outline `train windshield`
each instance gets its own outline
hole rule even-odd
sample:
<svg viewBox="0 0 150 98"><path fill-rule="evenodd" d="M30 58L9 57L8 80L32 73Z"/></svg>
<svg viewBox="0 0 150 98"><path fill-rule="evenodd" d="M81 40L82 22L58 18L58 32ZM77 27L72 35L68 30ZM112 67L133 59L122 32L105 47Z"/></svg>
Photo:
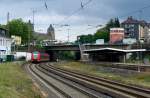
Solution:
<svg viewBox="0 0 150 98"><path fill-rule="evenodd" d="M38 53L40 52L33 52L33 56L35 60L36 59L38 58Z"/></svg>

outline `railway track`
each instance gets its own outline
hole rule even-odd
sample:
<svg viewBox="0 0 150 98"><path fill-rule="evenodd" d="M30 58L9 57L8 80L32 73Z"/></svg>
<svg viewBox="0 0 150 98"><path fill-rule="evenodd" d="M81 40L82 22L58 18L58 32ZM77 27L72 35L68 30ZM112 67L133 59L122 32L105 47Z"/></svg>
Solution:
<svg viewBox="0 0 150 98"><path fill-rule="evenodd" d="M122 69L134 71L138 71L140 67L140 71L143 72L145 72L150 69L150 66L148 65L138 64L124 63L120 63L106 62L84 62L87 64L98 65L96 66L102 65L100 66L105 65L104 67L108 67L113 68Z"/></svg>
<svg viewBox="0 0 150 98"><path fill-rule="evenodd" d="M34 76L38 77L40 79L49 86L50 86L58 92L57 95L59 93L58 97L56 98L73 98L68 94L66 93L56 86L54 85L46 79L41 75L38 73L39 72L35 70L35 65L31 64L28 66L29 67L25 69L29 70L33 75L34 73Z"/></svg>
<svg viewBox="0 0 150 98"><path fill-rule="evenodd" d="M67 78L64 76L59 75L56 73L52 71L49 72L48 70L44 70L46 69L39 66L36 66L36 68L49 76L54 78L58 80L59 81L60 81L65 84L68 85L68 86L73 88L79 91L87 96L86 98L112 98L112 97L105 94L99 93L100 92L95 92L95 91L90 89L87 87L83 86L79 84L75 81L71 79ZM77 97L72 96L72 98L76 98ZM51 73L55 74L56 75L51 75ZM61 77L56 77L56 76L60 76ZM77 98L82 98L83 97L79 97Z"/></svg>
<svg viewBox="0 0 150 98"><path fill-rule="evenodd" d="M77 72L64 69L49 65L50 64L39 64L41 65L37 66L39 70L43 69L43 72L50 73L54 73L52 74L58 75L64 78L79 84L84 86L88 88L89 89L96 91L94 92L99 92L109 96L111 97L118 98L150 98L150 90L148 89L141 88L133 86L131 86L127 85L112 81L98 77L93 76L86 74Z"/></svg>
<svg viewBox="0 0 150 98"><path fill-rule="evenodd" d="M111 98L111 97L104 95L98 94L100 93L96 94L94 93L96 92L92 92L91 90L91 93L88 89L84 89L84 87L81 87L81 84L80 86L76 84L71 82L71 80L69 83L69 80L66 80L51 73L42 68L38 65L30 65L29 68L32 72L46 83L51 86L63 96L58 98ZM54 84L56 83L51 83L51 82L46 79L48 78L46 78L42 75L40 74L42 73L48 76L49 77L51 77L68 86L78 91L80 93L71 94L70 95L71 91L70 93L68 90L68 92L62 89L63 88L55 85ZM74 91L72 91L72 93L74 93Z"/></svg>

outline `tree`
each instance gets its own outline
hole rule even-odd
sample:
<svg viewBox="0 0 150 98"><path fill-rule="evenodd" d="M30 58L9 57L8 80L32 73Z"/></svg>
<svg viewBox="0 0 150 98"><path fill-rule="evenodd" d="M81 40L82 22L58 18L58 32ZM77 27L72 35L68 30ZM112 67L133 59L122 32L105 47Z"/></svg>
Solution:
<svg viewBox="0 0 150 98"><path fill-rule="evenodd" d="M118 18L115 18L115 27L120 27L120 23Z"/></svg>
<svg viewBox="0 0 150 98"><path fill-rule="evenodd" d="M104 39L105 42L108 42L109 40L109 32L105 29L107 28L102 28L104 29L99 29L94 35L95 41L98 39Z"/></svg>
<svg viewBox="0 0 150 98"><path fill-rule="evenodd" d="M94 36L91 34L87 34L89 35L81 35L79 41L79 42L83 44L86 43L94 43Z"/></svg>
<svg viewBox="0 0 150 98"><path fill-rule="evenodd" d="M120 27L120 23L118 18L113 18L115 19L110 19L110 20L106 25L104 28L106 28L107 31L110 31L110 28L119 27Z"/></svg>
<svg viewBox="0 0 150 98"><path fill-rule="evenodd" d="M21 19L15 19L11 21L10 21L7 26L9 30L9 34L10 36L13 35L20 36L22 39L22 43L24 44L28 42L29 38L29 35L32 39L32 32L33 34L32 25L31 23L23 22L23 20Z"/></svg>
<svg viewBox="0 0 150 98"><path fill-rule="evenodd" d="M115 19L110 19L106 25L105 27L98 29L94 35L88 34L90 35L81 35L79 41L79 42L83 44L84 43L93 43L98 39L104 39L106 43L107 42L109 41L109 37L110 33L109 35L110 29L111 28L116 27L120 27L120 23L118 18L113 18Z"/></svg>
<svg viewBox="0 0 150 98"><path fill-rule="evenodd" d="M0 28L6 29L6 25L1 25L0 23Z"/></svg>
<svg viewBox="0 0 150 98"><path fill-rule="evenodd" d="M110 29L111 28L116 27L120 27L120 23L118 18L114 18L116 19L110 19L104 28L102 28L98 30L97 31L94 35L95 39L95 40L100 39L104 39L106 43L107 42L109 41Z"/></svg>

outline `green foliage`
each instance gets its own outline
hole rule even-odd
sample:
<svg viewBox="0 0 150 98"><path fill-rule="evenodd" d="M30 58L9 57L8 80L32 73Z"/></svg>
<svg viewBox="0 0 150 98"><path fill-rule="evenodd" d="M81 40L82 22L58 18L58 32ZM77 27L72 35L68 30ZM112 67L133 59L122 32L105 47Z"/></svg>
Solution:
<svg viewBox="0 0 150 98"><path fill-rule="evenodd" d="M105 42L108 42L109 40L109 32L104 28L102 29L97 30L97 31L94 35L95 41L98 39L104 39Z"/></svg>
<svg viewBox="0 0 150 98"><path fill-rule="evenodd" d="M88 35L81 35L79 41L79 42L83 44L84 43L94 43L95 39L94 41L94 36L90 34Z"/></svg>
<svg viewBox="0 0 150 98"><path fill-rule="evenodd" d="M59 52L59 59L66 60L75 60L75 53L70 51L62 51L64 52Z"/></svg>
<svg viewBox="0 0 150 98"><path fill-rule="evenodd" d="M7 29L6 26L7 25L1 25L0 23L0 28Z"/></svg>
<svg viewBox="0 0 150 98"><path fill-rule="evenodd" d="M106 43L107 42L109 41L109 36L110 28L116 27L120 27L120 23L118 18L113 18L115 19L110 19L110 20L106 25L106 26L102 28L97 30L97 31L94 35L88 34L90 35L81 35L79 41L79 42L83 44L84 43L93 43L98 39L104 39ZM77 41L76 42L77 44Z"/></svg>
<svg viewBox="0 0 150 98"><path fill-rule="evenodd" d="M127 84L133 85L137 85L149 88L150 86L150 73L148 72L136 74L127 73L121 74L117 72L113 72L115 71L111 72L106 70L107 71L105 71L100 68L107 65L103 65L93 66L96 64L92 65L94 64L88 64L77 62L64 62L62 63L62 62L58 64L57 62L57 65L63 68L68 68L66 69L77 71L86 73L94 75L108 79L116 81ZM97 67L100 66L102 67Z"/></svg>
<svg viewBox="0 0 150 98"><path fill-rule="evenodd" d="M118 18L114 18L116 19L110 19L110 21L105 25L107 26L103 28L107 28L106 29L109 33L110 29L111 28L116 27L120 27L120 23Z"/></svg>
<svg viewBox="0 0 150 98"><path fill-rule="evenodd" d="M109 37L110 33L109 35L110 29L111 28L116 27L120 27L120 23L118 18L114 18L116 19L109 19L111 20L107 23L105 27L98 30L97 31L94 35L95 36L95 40L100 39L104 39L106 43L107 42L109 41Z"/></svg>
<svg viewBox="0 0 150 98"><path fill-rule="evenodd" d="M5 64L0 64L0 98L38 98L34 96L39 96L40 94L40 92L38 92L38 89L36 90L33 89L34 86L31 79L26 74L21 68L21 65L18 63L3 63Z"/></svg>
<svg viewBox="0 0 150 98"><path fill-rule="evenodd" d="M29 34L32 39L32 31L33 33L32 28L32 24L24 22L23 21L22 19L15 19L11 21L10 21L7 26L8 27L10 36L13 35L20 36L22 39L22 43L24 44L28 42L29 36L28 38Z"/></svg>

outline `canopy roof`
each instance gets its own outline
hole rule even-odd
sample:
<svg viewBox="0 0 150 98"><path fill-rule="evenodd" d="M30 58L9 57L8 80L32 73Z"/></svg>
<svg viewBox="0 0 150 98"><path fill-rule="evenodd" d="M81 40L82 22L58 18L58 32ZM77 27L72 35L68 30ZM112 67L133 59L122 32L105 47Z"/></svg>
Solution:
<svg viewBox="0 0 150 98"><path fill-rule="evenodd" d="M110 48L98 48L100 49L95 49L85 50L83 51L88 53L91 52L118 52L121 53L119 52L123 53L127 53L140 52L145 52L147 50L145 49L134 49L126 50L122 49Z"/></svg>

